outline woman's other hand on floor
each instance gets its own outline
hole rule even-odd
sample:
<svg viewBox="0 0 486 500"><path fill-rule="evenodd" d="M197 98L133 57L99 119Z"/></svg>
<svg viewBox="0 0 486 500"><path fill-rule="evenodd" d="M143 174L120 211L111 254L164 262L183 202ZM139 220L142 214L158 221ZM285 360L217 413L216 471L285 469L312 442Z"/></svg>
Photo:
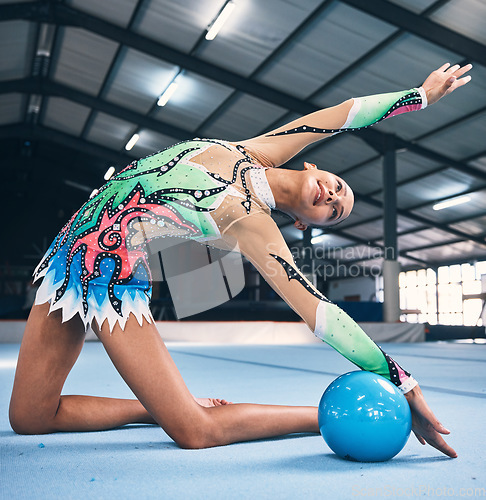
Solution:
<svg viewBox="0 0 486 500"><path fill-rule="evenodd" d="M412 430L420 443L424 445L427 443L451 458L456 458L457 454L453 448L446 443L442 436L450 434L450 431L443 426L435 416L425 400L423 395L419 386L417 386L405 395L410 407L412 415Z"/></svg>

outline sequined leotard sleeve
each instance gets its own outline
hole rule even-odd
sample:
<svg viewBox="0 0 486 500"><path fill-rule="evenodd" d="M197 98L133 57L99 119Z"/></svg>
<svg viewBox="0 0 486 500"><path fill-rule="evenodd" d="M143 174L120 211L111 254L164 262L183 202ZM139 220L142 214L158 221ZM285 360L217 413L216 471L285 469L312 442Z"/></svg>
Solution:
<svg viewBox="0 0 486 500"><path fill-rule="evenodd" d="M427 99L425 90L421 87L402 91L368 96L350 99L339 105L324 109L305 116L263 135L239 142L255 155L265 167L273 167L282 165L309 144L345 131L357 131L375 124L383 120L408 112L427 108Z"/></svg>

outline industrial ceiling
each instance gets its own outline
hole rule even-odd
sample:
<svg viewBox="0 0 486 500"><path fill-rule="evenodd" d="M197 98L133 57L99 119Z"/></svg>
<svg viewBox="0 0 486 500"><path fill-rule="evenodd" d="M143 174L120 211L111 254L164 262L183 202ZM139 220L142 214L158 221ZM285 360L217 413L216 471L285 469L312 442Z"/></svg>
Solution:
<svg viewBox="0 0 486 500"><path fill-rule="evenodd" d="M397 156L398 244L403 268L430 266L486 258L486 4L485 0L235 0L236 10L213 41L204 39L208 29L228 1L220 0L130 0L0 1L0 145L4 215L1 263L33 265L69 216L103 180L103 175L111 164L119 170L128 163L186 138L205 137L239 140L255 136L303 114L338 103L350 97L399 90L420 85L428 74L445 62L474 64L471 83L427 110L395 118L361 132L340 134L306 149L286 166L301 169L304 159L342 176L356 191L356 208L346 221L325 234L314 228L315 248L340 250L343 261L366 267L378 262L383 240L383 147L392 144ZM289 245L299 245L303 235L284 216L274 215ZM469 203L439 211L431 210L436 202L464 195L471 197ZM179 88L164 107L157 106L158 97L175 80ZM141 137L129 152L124 147L135 132Z"/></svg>

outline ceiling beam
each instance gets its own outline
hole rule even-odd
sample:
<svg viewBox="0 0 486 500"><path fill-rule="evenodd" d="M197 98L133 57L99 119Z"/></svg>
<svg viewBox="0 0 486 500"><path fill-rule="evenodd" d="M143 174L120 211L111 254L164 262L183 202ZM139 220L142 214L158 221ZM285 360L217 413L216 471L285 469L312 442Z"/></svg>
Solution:
<svg viewBox="0 0 486 500"><path fill-rule="evenodd" d="M468 215L463 217L448 221L447 224L450 225L454 225L462 223L462 222L474 220L478 218L486 216L486 212L482 212L472 215L474 216ZM431 223L432 224L423 225L402 231L398 235L399 238L410 234L414 234L429 229L433 226L435 227L435 225ZM384 237L377 237L379 238L374 238L368 241L368 246L378 245L378 242L382 241ZM439 244L444 245L448 244L453 240L447 240ZM346 248L355 246L360 243L356 243L345 246ZM476 236L484 237L486 234L476 234ZM461 241L465 241L465 238L461 238L460 237ZM345 233L348 229L347 227L344 229ZM358 223L355 225L359 225Z"/></svg>
<svg viewBox="0 0 486 500"><path fill-rule="evenodd" d="M425 207L456 197L477 193L477 192L486 190L486 183L481 185L473 188L469 188L457 193L432 200L427 200L412 206L406 208L403 210L411 211L418 210ZM346 230L356 226L368 223L373 222L382 218L382 216L376 217L376 216L371 218L363 220L350 225L345 227ZM455 221L448 222L447 220L447 224L455 223ZM468 217L476 217L475 215ZM371 194L367 196L372 196Z"/></svg>
<svg viewBox="0 0 486 500"><path fill-rule="evenodd" d="M387 0L339 0L342 2L401 29L460 55L468 59L479 63L486 67L486 45L482 44L455 31L445 27L409 10Z"/></svg>
<svg viewBox="0 0 486 500"><path fill-rule="evenodd" d="M193 132L171 125L123 107L85 93L71 87L39 77L29 77L24 79L10 80L0 82L0 94L11 93L39 94L45 96L58 96L97 110L131 123L157 132L179 140L187 140L193 137ZM433 158L477 178L486 180L486 172L465 164L465 163L445 157L441 154L408 142L396 137L396 139L400 145L409 149L421 148L419 154ZM382 143L387 134L368 129L360 132L372 136L374 142Z"/></svg>
<svg viewBox="0 0 486 500"><path fill-rule="evenodd" d="M97 98L103 98L109 87L109 85L112 80L113 76L118 70L121 63L121 56L124 51L124 46L120 44L117 48L116 52L112 59L112 60L99 89L97 93ZM83 128L80 134L81 138L85 139L91 129L97 115L96 110L92 109L88 117L85 121ZM143 5L146 0L137 0L137 2L131 13L130 18L127 25L127 29L131 29Z"/></svg>
<svg viewBox="0 0 486 500"><path fill-rule="evenodd" d="M481 245L486 247L486 242L484 237L479 237L465 233L451 227L447 224L441 223L416 214L414 214L404 209L397 209L398 216L399 215L424 225L429 225L446 232L465 239L473 241ZM383 208L383 203L368 196L355 193L356 199L373 206Z"/></svg>
<svg viewBox="0 0 486 500"><path fill-rule="evenodd" d="M453 244L460 243L466 241L462 238L457 238L455 239L449 240L446 242L436 242L423 245L416 247L405 249L402 251L400 251L400 255L405 254L409 252L413 252L427 250L440 247L443 246L447 246Z"/></svg>
<svg viewBox="0 0 486 500"><path fill-rule="evenodd" d="M399 138L398 139L398 144L400 144L411 152L449 166L479 179L486 180L486 172L466 164L462 161L454 160L441 154L419 145L415 143L410 143Z"/></svg>
<svg viewBox="0 0 486 500"><path fill-rule="evenodd" d="M400 29L395 31L364 54L362 56L325 83L310 96L309 99L320 96L324 91L337 85L342 80L348 77L367 62L372 59L406 33L404 30ZM422 17L428 17L451 0L437 0L424 10L421 14Z"/></svg>
<svg viewBox="0 0 486 500"><path fill-rule="evenodd" d="M403 30L399 29L390 34L387 38L380 42L365 53L358 59L345 68L315 91L313 93L309 98L317 97L327 90L335 86L342 80L348 77L367 62L372 59L407 32ZM437 10L450 0L438 0L421 13L422 16L428 16Z"/></svg>
<svg viewBox="0 0 486 500"><path fill-rule="evenodd" d="M428 261L409 255L410 252L415 252L419 251L428 250L454 244L461 243L467 241L462 238L458 238L451 240L446 241L448 242L433 243L421 246L400 251L399 255L409 260L413 260L419 263L432 267L439 265L446 265L445 263L441 263L436 261ZM360 262L364 262L376 259L376 255L372 257L365 257L357 259L346 261L342 263L345 265L350 265L355 264Z"/></svg>
<svg viewBox="0 0 486 500"><path fill-rule="evenodd" d="M465 161L471 161L472 156L464 160L456 160L435 151L419 145L414 142L403 139L397 136L393 136L397 150L406 150L434 161L442 164L447 168L451 167L475 177L486 181L486 172L475 167L466 164ZM375 129L368 128L355 132L352 130L334 136L327 139L325 143L321 142L317 142L309 146L293 157L292 161L297 161L303 156L308 156L310 151L329 144L329 141L338 140L346 134L355 133L362 139L363 139L380 154L366 161L350 167L339 173L339 175L344 175L356 168L364 166L369 163L378 160L382 155L382 151L386 142L388 134Z"/></svg>
<svg viewBox="0 0 486 500"><path fill-rule="evenodd" d="M258 65L247 78L253 79L259 75L274 59L281 55L294 44L297 37L301 35L314 23L319 20L326 10L336 3L336 0L324 0L314 10L310 12L304 20L275 48L273 52ZM203 135L205 129L213 123L235 102L239 95L239 91L235 90L199 125L195 133L196 136Z"/></svg>
<svg viewBox="0 0 486 500"><path fill-rule="evenodd" d="M448 165L441 165L440 167L434 168L423 172L414 176L406 178L396 183L398 188L399 187L410 184L445 171L451 168L455 168ZM348 168L337 175L344 176L349 172L358 169L367 165L380 159L379 155ZM486 156L486 150L462 159L461 158L461 163L467 164L480 158ZM373 197L379 195L383 190L381 187L367 194L369 196ZM374 217L362 222L364 223L371 222L377 219ZM471 167L475 169L475 174L480 170L475 167ZM362 223L355 223L350 226L352 227ZM449 198L457 195L452 195L447 198ZM476 178L477 175L472 175ZM479 190L483 188L478 188Z"/></svg>
<svg viewBox="0 0 486 500"><path fill-rule="evenodd" d="M4 19L10 15L12 19L17 16L28 19L82 27L103 36L188 69L289 109L302 113L312 112L317 109L314 105L239 76L233 73L205 62L117 26L64 5L50 2L29 2L21 4L9 4L0 6L0 15ZM43 82L41 92L64 97L131 122L160 131L167 125L134 112L88 95L74 89L52 82ZM418 145L397 138L399 148L405 148L436 161L441 161L461 170L486 179L486 173ZM385 134L375 130L362 130L363 137L379 149L384 141ZM359 8L364 11L363 4L374 11L376 3L385 4L389 7L398 8L386 1L378 0L370 8L370 3L359 0L345 0L349 4L360 4ZM400 209L399 214L422 223L433 223L433 222ZM173 136L177 131L176 126L161 132ZM376 206L375 200L360 195L361 200ZM180 138L187 138L187 131L179 130ZM406 9L398 9L410 14ZM445 230L451 229L444 226Z"/></svg>
<svg viewBox="0 0 486 500"><path fill-rule="evenodd" d="M127 165L136 158L134 157L75 137L60 131L51 128L40 126L31 126L24 124L4 125L0 127L0 139L19 138L30 141L48 141L110 162L117 162L122 165Z"/></svg>
<svg viewBox="0 0 486 500"><path fill-rule="evenodd" d="M66 5L51 1L46 2L27 2L19 4L6 4L0 6L0 19L6 20L21 19L51 23L58 25L79 27L126 46L196 73L205 77L277 105L304 114L310 113L316 110L316 106L260 83L248 79L237 74L168 46L96 17Z"/></svg>
<svg viewBox="0 0 486 500"><path fill-rule="evenodd" d="M179 66L226 85L274 104L301 114L307 114L322 109L313 104L254 81L222 68L184 53L98 18L64 5L50 1L48 2L27 2L19 4L10 4L0 5L0 19L24 19L48 22L56 24L80 27L122 44ZM401 149L406 148L428 158L439 161L472 174L476 170L448 157L428 149L396 137L397 147ZM378 150L382 148L387 135L377 130L367 129L356 133L363 139ZM486 179L486 172L477 171L479 177Z"/></svg>
<svg viewBox="0 0 486 500"><path fill-rule="evenodd" d="M436 134L458 125L470 119L486 112L486 107L483 107L475 111L460 117L418 137L412 139L413 144L431 137ZM382 155L376 155L376 156L351 166L340 172L339 175L346 175L379 159ZM416 177L405 179L396 185L403 185L426 176L434 174L451 167L450 165L446 165L422 174ZM486 151L483 151L462 159L459 161L463 164L469 163L482 156L486 156ZM372 194L376 194L382 191L380 189L373 192Z"/></svg>
<svg viewBox="0 0 486 500"><path fill-rule="evenodd" d="M92 108L123 120L174 138L180 140L186 140L192 138L193 134L189 131L176 126L170 125L118 105L109 102L60 83L50 81L46 79L29 77L23 79L4 81L0 82L0 94L16 92L28 94L32 93L47 96L53 96L62 97L87 107Z"/></svg>
<svg viewBox="0 0 486 500"><path fill-rule="evenodd" d="M420 145L414 142L405 140L397 136L393 136L397 150L404 149L439 163L442 163L477 178L486 180L486 172L468 165L461 161L453 159L435 151ZM384 133L368 128L359 132L367 142L378 151L384 150L386 142L386 136L391 134Z"/></svg>
<svg viewBox="0 0 486 500"><path fill-rule="evenodd" d="M416 142L421 141L427 139L448 129L464 123L486 112L486 106L483 107L459 117L452 121L447 123L424 134L419 137L414 138L413 141Z"/></svg>
<svg viewBox="0 0 486 500"><path fill-rule="evenodd" d="M470 264L479 260L485 260L486 256L481 254L475 254L465 257L458 257L454 259L450 259L438 261L430 261L426 266L435 269L441 266L446 266L469 263ZM407 265L402 268L403 271L414 270L418 268L413 265Z"/></svg>

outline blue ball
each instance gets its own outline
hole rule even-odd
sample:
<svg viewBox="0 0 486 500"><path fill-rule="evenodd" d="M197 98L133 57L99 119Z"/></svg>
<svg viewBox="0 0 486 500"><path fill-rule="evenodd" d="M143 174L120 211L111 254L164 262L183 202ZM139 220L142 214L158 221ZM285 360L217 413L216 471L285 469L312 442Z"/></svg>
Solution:
<svg viewBox="0 0 486 500"><path fill-rule="evenodd" d="M318 411L318 417L320 432L329 447L340 457L353 461L370 462L389 460L401 451L408 440L411 430L411 413L407 400L395 385L380 375L365 371L357 371L344 374L333 381L328 387L321 398Z"/></svg>

